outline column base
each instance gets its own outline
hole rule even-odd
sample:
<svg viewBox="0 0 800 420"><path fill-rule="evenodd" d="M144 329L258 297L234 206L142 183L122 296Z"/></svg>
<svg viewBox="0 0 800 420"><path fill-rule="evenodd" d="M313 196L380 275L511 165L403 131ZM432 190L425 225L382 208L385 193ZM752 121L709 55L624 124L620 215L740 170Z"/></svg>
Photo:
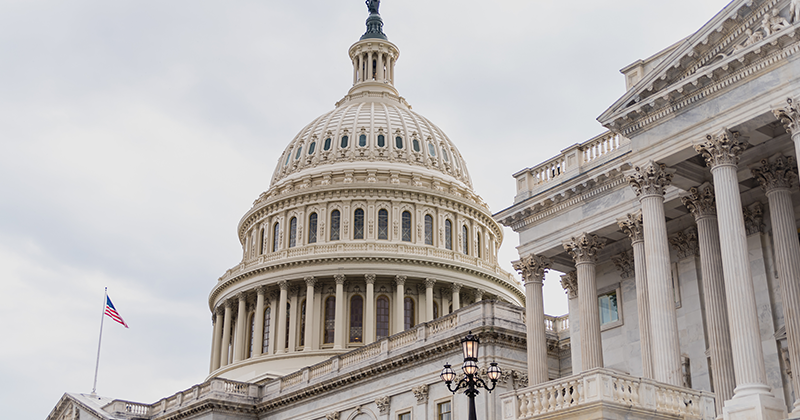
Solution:
<svg viewBox="0 0 800 420"><path fill-rule="evenodd" d="M780 420L787 419L787 412L786 407L783 401L777 398L770 392L768 387L761 385L753 386L737 387L734 397L730 400L725 401L723 407L723 416L724 420Z"/></svg>

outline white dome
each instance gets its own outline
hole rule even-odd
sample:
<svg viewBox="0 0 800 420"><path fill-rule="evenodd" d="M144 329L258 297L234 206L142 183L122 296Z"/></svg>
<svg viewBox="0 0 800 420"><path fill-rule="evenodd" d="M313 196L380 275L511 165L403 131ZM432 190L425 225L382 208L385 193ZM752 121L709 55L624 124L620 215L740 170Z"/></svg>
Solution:
<svg viewBox="0 0 800 420"><path fill-rule="evenodd" d="M424 117L412 111L404 99L387 92L363 92L347 96L337 104L336 109L319 117L302 129L283 152L272 178L272 187L286 179L293 179L319 172L336 170L342 167L352 167L354 163L360 168L391 169L391 166L399 165L407 170L411 164L415 172L435 172L449 181L458 183L471 190L472 184L465 163L459 151L442 130Z"/></svg>

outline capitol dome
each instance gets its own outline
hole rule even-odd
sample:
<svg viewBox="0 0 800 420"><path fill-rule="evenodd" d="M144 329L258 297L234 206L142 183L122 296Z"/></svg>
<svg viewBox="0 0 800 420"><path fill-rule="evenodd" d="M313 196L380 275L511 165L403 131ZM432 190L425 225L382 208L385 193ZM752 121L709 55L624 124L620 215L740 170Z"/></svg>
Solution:
<svg viewBox="0 0 800 420"><path fill-rule="evenodd" d="M460 307L488 298L522 305L525 296L515 278L498 266L497 253L504 235L486 205L474 191L464 159L451 140L434 123L414 112L394 87L395 69L400 50L383 35L381 17L375 12L367 19L367 33L348 50L353 67L353 86L332 111L315 119L298 133L280 156L268 190L262 193L240 220L237 231L242 248L242 261L221 276L208 297L214 325L210 376L252 382L278 377L360 347L375 346L378 350L387 337L427 322L432 327L455 318Z"/></svg>

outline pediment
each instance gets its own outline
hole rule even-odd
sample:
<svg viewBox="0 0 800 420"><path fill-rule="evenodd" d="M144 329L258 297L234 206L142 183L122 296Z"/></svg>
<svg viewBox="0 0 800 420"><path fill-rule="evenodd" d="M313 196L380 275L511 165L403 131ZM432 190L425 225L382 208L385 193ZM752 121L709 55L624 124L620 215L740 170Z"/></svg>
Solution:
<svg viewBox="0 0 800 420"><path fill-rule="evenodd" d="M700 101L705 97L729 88L746 79L780 64L798 52L800 43L800 11L795 12L795 3L800 10L800 0L734 0L701 28L676 46L650 71L597 119L604 125L613 131L629 137L667 117Z"/></svg>

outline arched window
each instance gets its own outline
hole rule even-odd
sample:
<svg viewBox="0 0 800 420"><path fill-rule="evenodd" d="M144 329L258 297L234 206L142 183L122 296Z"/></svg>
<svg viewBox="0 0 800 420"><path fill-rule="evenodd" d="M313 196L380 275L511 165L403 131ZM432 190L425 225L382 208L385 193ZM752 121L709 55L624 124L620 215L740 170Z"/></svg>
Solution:
<svg viewBox="0 0 800 420"><path fill-rule="evenodd" d="M388 212L385 208L378 211L378 240L382 239L384 240L388 239Z"/></svg>
<svg viewBox="0 0 800 420"><path fill-rule="evenodd" d="M478 258L481 258L482 254L481 237L480 231L479 233L478 231L477 236L476 253Z"/></svg>
<svg viewBox="0 0 800 420"><path fill-rule="evenodd" d="M462 250L464 254L469 255L469 234L468 229L466 226L462 226Z"/></svg>
<svg viewBox="0 0 800 420"><path fill-rule="evenodd" d="M264 228L262 228L260 232L260 239L259 254L264 254L265 241L266 237L265 239L266 232Z"/></svg>
<svg viewBox="0 0 800 420"><path fill-rule="evenodd" d="M305 338L306 316L305 318L306 310L306 300L304 299L301 304L300 311L300 318L301 322L300 327L300 336L299 338L300 346L305 346Z"/></svg>
<svg viewBox="0 0 800 420"><path fill-rule="evenodd" d="M399 136L397 136L395 140L396 142L396 148L399 149L403 149L403 138Z"/></svg>
<svg viewBox="0 0 800 420"><path fill-rule="evenodd" d="M255 326L255 313L251 313L249 316L250 323L249 321L250 328L248 340L248 358L253 357Z"/></svg>
<svg viewBox="0 0 800 420"><path fill-rule="evenodd" d="M309 225L308 230L309 232L308 243L317 243L317 220L318 218L317 213L312 213L309 217Z"/></svg>
<svg viewBox="0 0 800 420"><path fill-rule="evenodd" d="M278 251L279 247L279 243L280 229L279 223L275 223L273 230L273 247L272 251L274 252Z"/></svg>
<svg viewBox="0 0 800 420"><path fill-rule="evenodd" d="M404 330L407 330L415 326L414 307L414 302L412 298L406 297L404 300Z"/></svg>
<svg viewBox="0 0 800 420"><path fill-rule="evenodd" d="M296 246L297 232L297 219L296 217L292 217L290 221L289 245L289 249Z"/></svg>
<svg viewBox="0 0 800 420"><path fill-rule="evenodd" d="M262 353L266 355L269 351L269 336L271 317L271 308L267 307L264 311L264 325L263 340Z"/></svg>
<svg viewBox="0 0 800 420"><path fill-rule="evenodd" d="M324 142L323 150L328 151L326 150L330 150L331 146L331 142L332 142L331 138L326 138Z"/></svg>
<svg viewBox="0 0 800 420"><path fill-rule="evenodd" d="M376 328L376 334L377 338L389 337L389 324L390 318L389 299L385 296L378 296L376 304L376 313L377 317Z"/></svg>
<svg viewBox="0 0 800 420"><path fill-rule="evenodd" d="M356 209L354 213L354 219L353 228L354 239L364 239L364 209Z"/></svg>
<svg viewBox="0 0 800 420"><path fill-rule="evenodd" d="M424 218L424 222L425 244L428 245L433 245L433 219L431 215L426 214Z"/></svg>
<svg viewBox="0 0 800 420"><path fill-rule="evenodd" d="M330 241L340 240L340 219L341 219L339 210L335 210L331 212L330 221Z"/></svg>
<svg viewBox="0 0 800 420"><path fill-rule="evenodd" d="M325 304L325 317L323 343L326 344L331 344L334 342L335 326L335 314L336 310L335 306L336 304L334 296L331 296L326 299Z"/></svg>
<svg viewBox="0 0 800 420"><path fill-rule="evenodd" d="M363 299L360 295L356 295L351 298L349 342L354 343L359 343L363 342Z"/></svg>
<svg viewBox="0 0 800 420"><path fill-rule="evenodd" d="M446 249L451 250L453 249L452 244L452 223L449 219L445 219L445 245Z"/></svg>
<svg viewBox="0 0 800 420"><path fill-rule="evenodd" d="M411 213L408 211L404 211L402 214L402 224L401 229L402 237L402 241L411 242Z"/></svg>
<svg viewBox="0 0 800 420"><path fill-rule="evenodd" d="M359 137L359 139L358 143L359 147L366 147L367 141L367 137L365 134L361 134Z"/></svg>
<svg viewBox="0 0 800 420"><path fill-rule="evenodd" d="M290 326L291 310L290 303L287 302L286 309L286 330L285 343L285 347L288 351L289 347L289 332L290 328L288 327Z"/></svg>
<svg viewBox="0 0 800 420"><path fill-rule="evenodd" d="M382 135L378 135L377 140L377 146L383 148L381 147L385 147L385 136L381 134Z"/></svg>

